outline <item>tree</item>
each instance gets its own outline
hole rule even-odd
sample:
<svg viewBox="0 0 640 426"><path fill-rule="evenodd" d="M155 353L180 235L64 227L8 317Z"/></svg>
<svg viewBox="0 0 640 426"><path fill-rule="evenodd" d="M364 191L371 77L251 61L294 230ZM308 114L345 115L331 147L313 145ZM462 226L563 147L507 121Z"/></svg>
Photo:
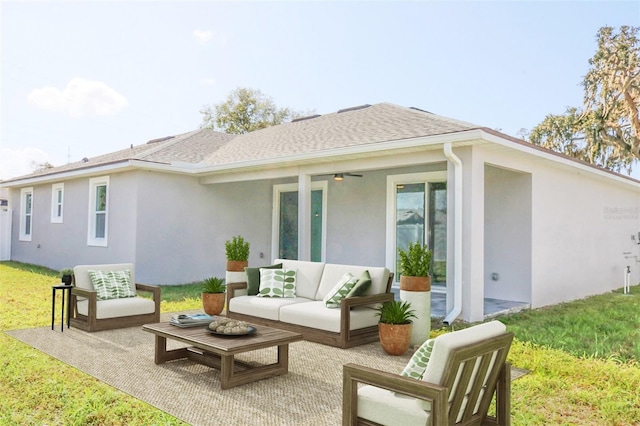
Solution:
<svg viewBox="0 0 640 426"><path fill-rule="evenodd" d="M549 115L530 133L530 142L586 161L618 172L624 169L630 173L632 163L640 158L640 41L637 36L640 27L622 26L616 35L612 27L601 27L597 35L598 49L595 54L589 61L590 67L582 82L584 89L584 108L569 107L563 115Z"/></svg>
<svg viewBox="0 0 640 426"><path fill-rule="evenodd" d="M202 128L208 128L234 134L241 134L280 124L299 115L288 108L277 108L272 99L260 91L247 88L238 88L230 93L226 101L203 108L200 112L203 116Z"/></svg>

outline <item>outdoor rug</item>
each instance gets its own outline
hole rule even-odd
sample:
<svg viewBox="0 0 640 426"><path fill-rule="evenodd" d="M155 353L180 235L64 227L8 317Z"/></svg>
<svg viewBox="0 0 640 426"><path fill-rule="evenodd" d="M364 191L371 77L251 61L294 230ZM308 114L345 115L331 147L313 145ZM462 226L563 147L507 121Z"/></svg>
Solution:
<svg viewBox="0 0 640 426"><path fill-rule="evenodd" d="M9 335L114 387L193 425L244 424L283 425L341 425L342 383L342 365L351 362L391 372L400 372L409 360L410 353L400 356L386 355L377 342L350 349L340 349L305 341L289 344L289 371L287 375L271 378L225 390L220 390L219 371L188 360L178 360L159 365L154 364L154 335L137 327L89 333L73 328L60 332L59 325L54 332L48 327L8 331ZM250 363L275 362L277 348L267 348L236 357ZM168 349L186 346L179 342L168 340ZM163 320L167 322L171 315L163 314Z"/></svg>

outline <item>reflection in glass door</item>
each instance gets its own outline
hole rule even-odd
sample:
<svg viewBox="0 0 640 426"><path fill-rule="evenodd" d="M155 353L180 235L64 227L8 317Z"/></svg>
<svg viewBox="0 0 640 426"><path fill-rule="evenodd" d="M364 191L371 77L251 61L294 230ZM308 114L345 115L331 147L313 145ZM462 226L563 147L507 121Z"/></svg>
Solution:
<svg viewBox="0 0 640 426"><path fill-rule="evenodd" d="M279 221L279 230L278 257L282 259L297 259L298 255L298 191L280 192ZM322 261L322 241L323 225L322 221L323 203L323 190L312 190L311 195L311 261Z"/></svg>
<svg viewBox="0 0 640 426"><path fill-rule="evenodd" d="M446 182L396 183L395 205L396 209L395 234L396 238L395 247L395 257L396 271L399 271L399 260L397 255L398 249L407 250L409 243L427 244L433 251L432 264L432 285L437 286L446 286L446 238L447 222L446 211L447 205ZM395 274L397 283L401 274Z"/></svg>
<svg viewBox="0 0 640 426"><path fill-rule="evenodd" d="M432 286L444 288L446 285L446 272L447 208L447 197L446 182L429 183L428 234L428 245L433 250L432 261Z"/></svg>

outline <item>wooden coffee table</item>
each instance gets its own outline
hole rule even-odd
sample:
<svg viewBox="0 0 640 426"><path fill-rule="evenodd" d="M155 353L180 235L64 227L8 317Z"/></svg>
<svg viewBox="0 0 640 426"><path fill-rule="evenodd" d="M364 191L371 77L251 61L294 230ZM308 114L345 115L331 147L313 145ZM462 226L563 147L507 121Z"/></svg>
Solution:
<svg viewBox="0 0 640 426"><path fill-rule="evenodd" d="M166 323L143 324L143 330L155 334L155 364L162 364L168 361L187 358L194 361L221 370L221 388L225 389L275 376L283 375L288 373L288 353L289 343L302 340L301 334L265 326L254 325L256 332L245 336L217 336L209 333L206 326L202 326L190 328L182 328ZM235 359L235 355L260 349L277 346L277 362L259 366L251 365ZM167 339L178 340L191 346L172 350L167 350Z"/></svg>

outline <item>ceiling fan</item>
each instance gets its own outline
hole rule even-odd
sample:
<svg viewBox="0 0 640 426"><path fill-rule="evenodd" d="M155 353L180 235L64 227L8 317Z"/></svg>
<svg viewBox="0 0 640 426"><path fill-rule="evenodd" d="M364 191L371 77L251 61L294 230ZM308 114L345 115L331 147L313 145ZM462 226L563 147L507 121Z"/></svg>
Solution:
<svg viewBox="0 0 640 426"><path fill-rule="evenodd" d="M337 173L331 174L317 175L320 176L329 176L333 175L334 180L337 181L341 181L345 179L343 178L347 176L352 177L363 177L363 175L361 174L357 174L346 172L344 173Z"/></svg>

